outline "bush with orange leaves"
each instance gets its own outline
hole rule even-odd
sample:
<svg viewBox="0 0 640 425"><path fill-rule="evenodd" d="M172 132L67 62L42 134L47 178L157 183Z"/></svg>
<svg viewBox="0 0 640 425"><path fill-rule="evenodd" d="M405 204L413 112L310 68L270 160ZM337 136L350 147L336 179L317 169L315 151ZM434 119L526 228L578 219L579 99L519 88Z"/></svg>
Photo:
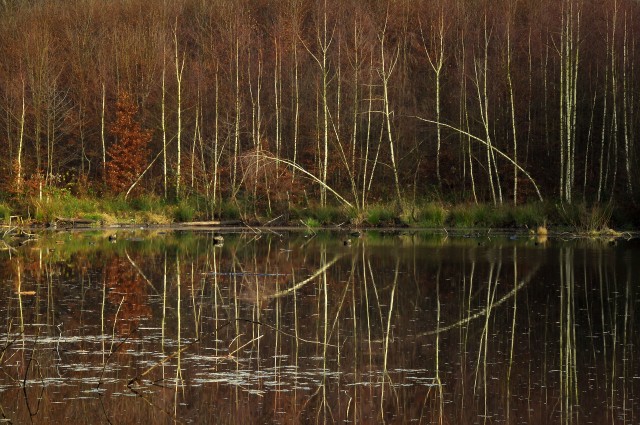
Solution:
<svg viewBox="0 0 640 425"><path fill-rule="evenodd" d="M127 190L139 177L146 167L149 154L148 146L153 133L149 130L143 130L136 118L139 109L128 92L122 92L119 96L117 103L116 120L113 124L110 131L118 140L107 151L109 159L106 165L106 183L113 193L117 194ZM142 188L138 185L137 192Z"/></svg>

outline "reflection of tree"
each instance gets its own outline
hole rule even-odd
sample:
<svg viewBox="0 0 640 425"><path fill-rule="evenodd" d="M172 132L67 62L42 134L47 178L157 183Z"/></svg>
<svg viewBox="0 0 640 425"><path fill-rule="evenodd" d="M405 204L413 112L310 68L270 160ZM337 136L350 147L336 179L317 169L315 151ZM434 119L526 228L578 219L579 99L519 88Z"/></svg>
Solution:
<svg viewBox="0 0 640 425"><path fill-rule="evenodd" d="M141 319L151 317L151 309L148 300L147 286L143 279L127 260L119 257L113 257L107 264L105 268L105 279L108 290L107 297L114 307L110 316L111 321L116 319L116 312L119 308L117 315L117 323L115 323L115 329L120 334L127 334L138 325Z"/></svg>

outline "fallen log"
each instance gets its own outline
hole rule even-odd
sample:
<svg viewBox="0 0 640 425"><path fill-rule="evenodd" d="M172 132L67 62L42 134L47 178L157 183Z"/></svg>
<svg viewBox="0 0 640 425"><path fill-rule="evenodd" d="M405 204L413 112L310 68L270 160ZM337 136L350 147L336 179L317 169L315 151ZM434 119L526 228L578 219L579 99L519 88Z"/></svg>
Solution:
<svg viewBox="0 0 640 425"><path fill-rule="evenodd" d="M197 221L178 223L177 224L181 226L206 227L217 226L242 226L245 224L240 220L233 220L219 221L216 220L212 221Z"/></svg>
<svg viewBox="0 0 640 425"><path fill-rule="evenodd" d="M96 221L91 219L74 218L70 218L56 217L54 222L58 225L62 225L81 226L90 226L96 224Z"/></svg>

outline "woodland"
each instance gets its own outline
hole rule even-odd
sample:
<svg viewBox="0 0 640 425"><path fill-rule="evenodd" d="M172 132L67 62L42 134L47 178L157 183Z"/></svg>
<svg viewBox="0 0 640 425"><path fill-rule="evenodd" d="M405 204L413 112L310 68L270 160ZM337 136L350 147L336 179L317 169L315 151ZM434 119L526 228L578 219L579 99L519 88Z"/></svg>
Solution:
<svg viewBox="0 0 640 425"><path fill-rule="evenodd" d="M125 204L151 200L172 205L193 205L186 218L210 218L242 214L272 218L285 214L293 218L300 209L343 208L354 221L366 221L366 210L384 205L397 217L425 204L506 206L551 205L562 212L577 207L607 215L614 209L636 217L640 188L638 161L640 118L640 2L629 0L174 0L3 0L0 5L0 202L8 212L39 218L51 199L84 200L116 199Z"/></svg>

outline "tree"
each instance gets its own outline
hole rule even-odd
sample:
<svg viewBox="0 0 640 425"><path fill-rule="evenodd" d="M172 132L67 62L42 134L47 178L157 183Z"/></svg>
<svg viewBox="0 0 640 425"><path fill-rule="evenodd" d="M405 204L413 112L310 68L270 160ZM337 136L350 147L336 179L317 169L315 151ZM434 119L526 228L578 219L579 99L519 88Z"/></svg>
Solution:
<svg viewBox="0 0 640 425"><path fill-rule="evenodd" d="M116 105L116 120L109 131L118 139L108 150L107 154L109 158L107 165L107 185L115 193L122 192L135 182L146 166L149 153L148 146L153 133L149 130L143 130L140 123L136 119L138 112L138 107L133 101L129 93L123 91L119 96Z"/></svg>

